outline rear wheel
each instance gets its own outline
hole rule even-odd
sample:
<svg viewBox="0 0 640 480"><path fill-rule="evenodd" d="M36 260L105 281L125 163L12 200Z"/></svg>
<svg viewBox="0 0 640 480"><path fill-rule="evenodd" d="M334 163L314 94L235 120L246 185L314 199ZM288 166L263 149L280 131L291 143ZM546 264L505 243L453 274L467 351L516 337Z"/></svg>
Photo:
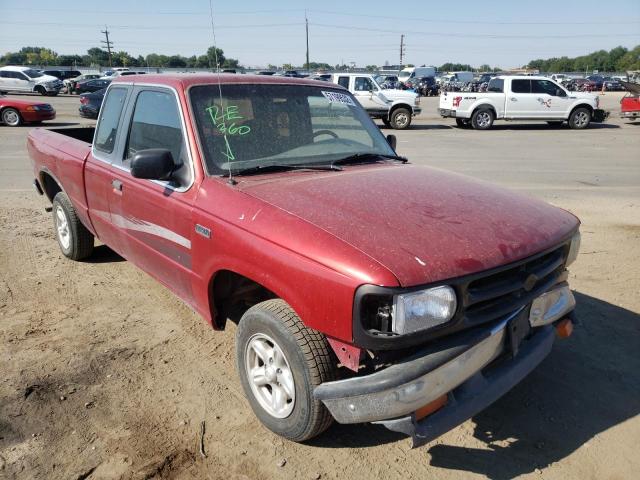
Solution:
<svg viewBox="0 0 640 480"><path fill-rule="evenodd" d="M571 114L569 118L569 126L573 129L583 129L587 127L590 123L591 119L591 112L586 108L576 108Z"/></svg>
<svg viewBox="0 0 640 480"><path fill-rule="evenodd" d="M1 117L4 124L13 127L18 126L22 124L22 119L17 109L11 108L7 108L2 111Z"/></svg>
<svg viewBox="0 0 640 480"><path fill-rule="evenodd" d="M486 130L492 127L494 119L494 115L492 110L486 109L479 109L474 112L471 119L471 124L474 129L482 130Z"/></svg>
<svg viewBox="0 0 640 480"><path fill-rule="evenodd" d="M88 257L92 253L94 245L94 237L81 222L78 217L74 207L68 197L64 192L60 192L55 195L52 206L54 225L57 239L62 252L67 257L73 260L81 260Z"/></svg>
<svg viewBox="0 0 640 480"><path fill-rule="evenodd" d="M273 299L255 305L242 316L236 333L236 357L237 369L244 391L255 414L264 425L274 432L291 440L301 442L318 435L329 427L333 419L323 403L313 398L313 390L321 383L335 379L335 367L326 338L320 333L307 328L287 303L280 299Z"/></svg>
<svg viewBox="0 0 640 480"><path fill-rule="evenodd" d="M393 129L405 129L409 127L411 123L411 113L408 109L404 108L396 108L392 113L390 119L390 123Z"/></svg>

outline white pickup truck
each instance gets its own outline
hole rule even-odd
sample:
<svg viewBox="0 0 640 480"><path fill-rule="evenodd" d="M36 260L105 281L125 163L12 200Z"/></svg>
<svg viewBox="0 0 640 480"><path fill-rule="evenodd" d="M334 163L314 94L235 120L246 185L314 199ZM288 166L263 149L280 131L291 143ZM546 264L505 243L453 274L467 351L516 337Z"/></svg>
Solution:
<svg viewBox="0 0 640 480"><path fill-rule="evenodd" d="M557 83L546 77L528 76L497 76L490 81L486 92L444 92L440 97L439 112L442 117L454 117L459 127L471 126L475 129L485 130L491 128L495 119L512 120L536 120L545 121L552 125L559 125L567 120L570 127L576 129L586 128L592 122L603 122L609 114L599 108L599 95L579 92L569 92Z"/></svg>
<svg viewBox="0 0 640 480"><path fill-rule="evenodd" d="M411 125L412 117L421 113L420 96L413 91L393 89L382 89L372 75L364 74L339 73L332 75L330 81L342 86L351 92L371 117L381 119L386 126L396 129L406 129Z"/></svg>

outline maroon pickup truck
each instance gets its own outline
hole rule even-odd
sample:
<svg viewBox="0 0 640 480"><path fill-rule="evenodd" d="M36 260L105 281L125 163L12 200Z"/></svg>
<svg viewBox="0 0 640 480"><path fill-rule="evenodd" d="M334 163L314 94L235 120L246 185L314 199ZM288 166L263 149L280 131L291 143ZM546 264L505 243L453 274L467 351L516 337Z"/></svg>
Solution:
<svg viewBox="0 0 640 480"><path fill-rule="evenodd" d="M446 171L412 165L395 153L395 136L385 138L351 94L337 85L302 79L255 76L198 74L129 76L114 80L108 89L96 128L33 129L27 147L33 162L36 189L52 203L54 226L60 248L67 257L78 261L91 255L95 237L165 285L219 330L230 320L236 324L237 370L251 407L265 426L290 440L305 441L324 431L334 419L341 423L375 422L413 437L415 446L430 441L491 404L536 367L550 351L555 337L570 335L575 301L567 283L567 266L576 259L579 246L578 219L561 209Z"/></svg>

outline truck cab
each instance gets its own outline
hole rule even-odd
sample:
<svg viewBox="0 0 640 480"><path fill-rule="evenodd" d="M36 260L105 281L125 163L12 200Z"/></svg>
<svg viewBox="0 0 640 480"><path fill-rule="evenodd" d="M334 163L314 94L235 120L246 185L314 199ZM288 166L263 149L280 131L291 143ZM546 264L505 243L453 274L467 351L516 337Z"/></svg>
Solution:
<svg viewBox="0 0 640 480"><path fill-rule="evenodd" d="M406 129L411 125L412 117L421 113L420 100L419 95L412 91L395 89L382 89L373 76L368 74L339 73L332 75L331 81L342 86L354 95L358 101L372 118L381 119L386 126L396 129Z"/></svg>
<svg viewBox="0 0 640 480"><path fill-rule="evenodd" d="M587 93L569 92L563 87L549 78L528 76L497 76L489 82L487 92L444 92L440 99L439 113L444 117L454 117L459 127L470 126L476 129L489 129L496 119L511 120L531 120L546 121L555 126L567 121L570 127L578 129L585 128L592 122L602 121L607 117L607 113L599 109L599 99L597 95Z"/></svg>

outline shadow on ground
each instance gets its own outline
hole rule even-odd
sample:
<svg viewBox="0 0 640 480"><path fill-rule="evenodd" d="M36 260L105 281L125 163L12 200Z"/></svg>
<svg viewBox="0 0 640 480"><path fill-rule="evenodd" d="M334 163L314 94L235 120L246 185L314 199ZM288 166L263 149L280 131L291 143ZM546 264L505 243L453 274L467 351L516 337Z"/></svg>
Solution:
<svg viewBox="0 0 640 480"><path fill-rule="evenodd" d="M88 258L83 261L86 263L93 263L95 264L120 262L125 261L125 259L105 245L100 245L95 247L92 253Z"/></svg>
<svg viewBox="0 0 640 480"><path fill-rule="evenodd" d="M576 293L578 325L569 340L557 341L551 354L533 373L506 395L473 419L475 424L474 437L485 444L481 449L441 444L423 447L425 458L432 466L481 474L493 479L508 479L545 467L566 457L598 434L640 414L640 315L584 294ZM375 425L334 425L327 433L309 443L313 446L338 448L375 446L394 442L405 437Z"/></svg>

